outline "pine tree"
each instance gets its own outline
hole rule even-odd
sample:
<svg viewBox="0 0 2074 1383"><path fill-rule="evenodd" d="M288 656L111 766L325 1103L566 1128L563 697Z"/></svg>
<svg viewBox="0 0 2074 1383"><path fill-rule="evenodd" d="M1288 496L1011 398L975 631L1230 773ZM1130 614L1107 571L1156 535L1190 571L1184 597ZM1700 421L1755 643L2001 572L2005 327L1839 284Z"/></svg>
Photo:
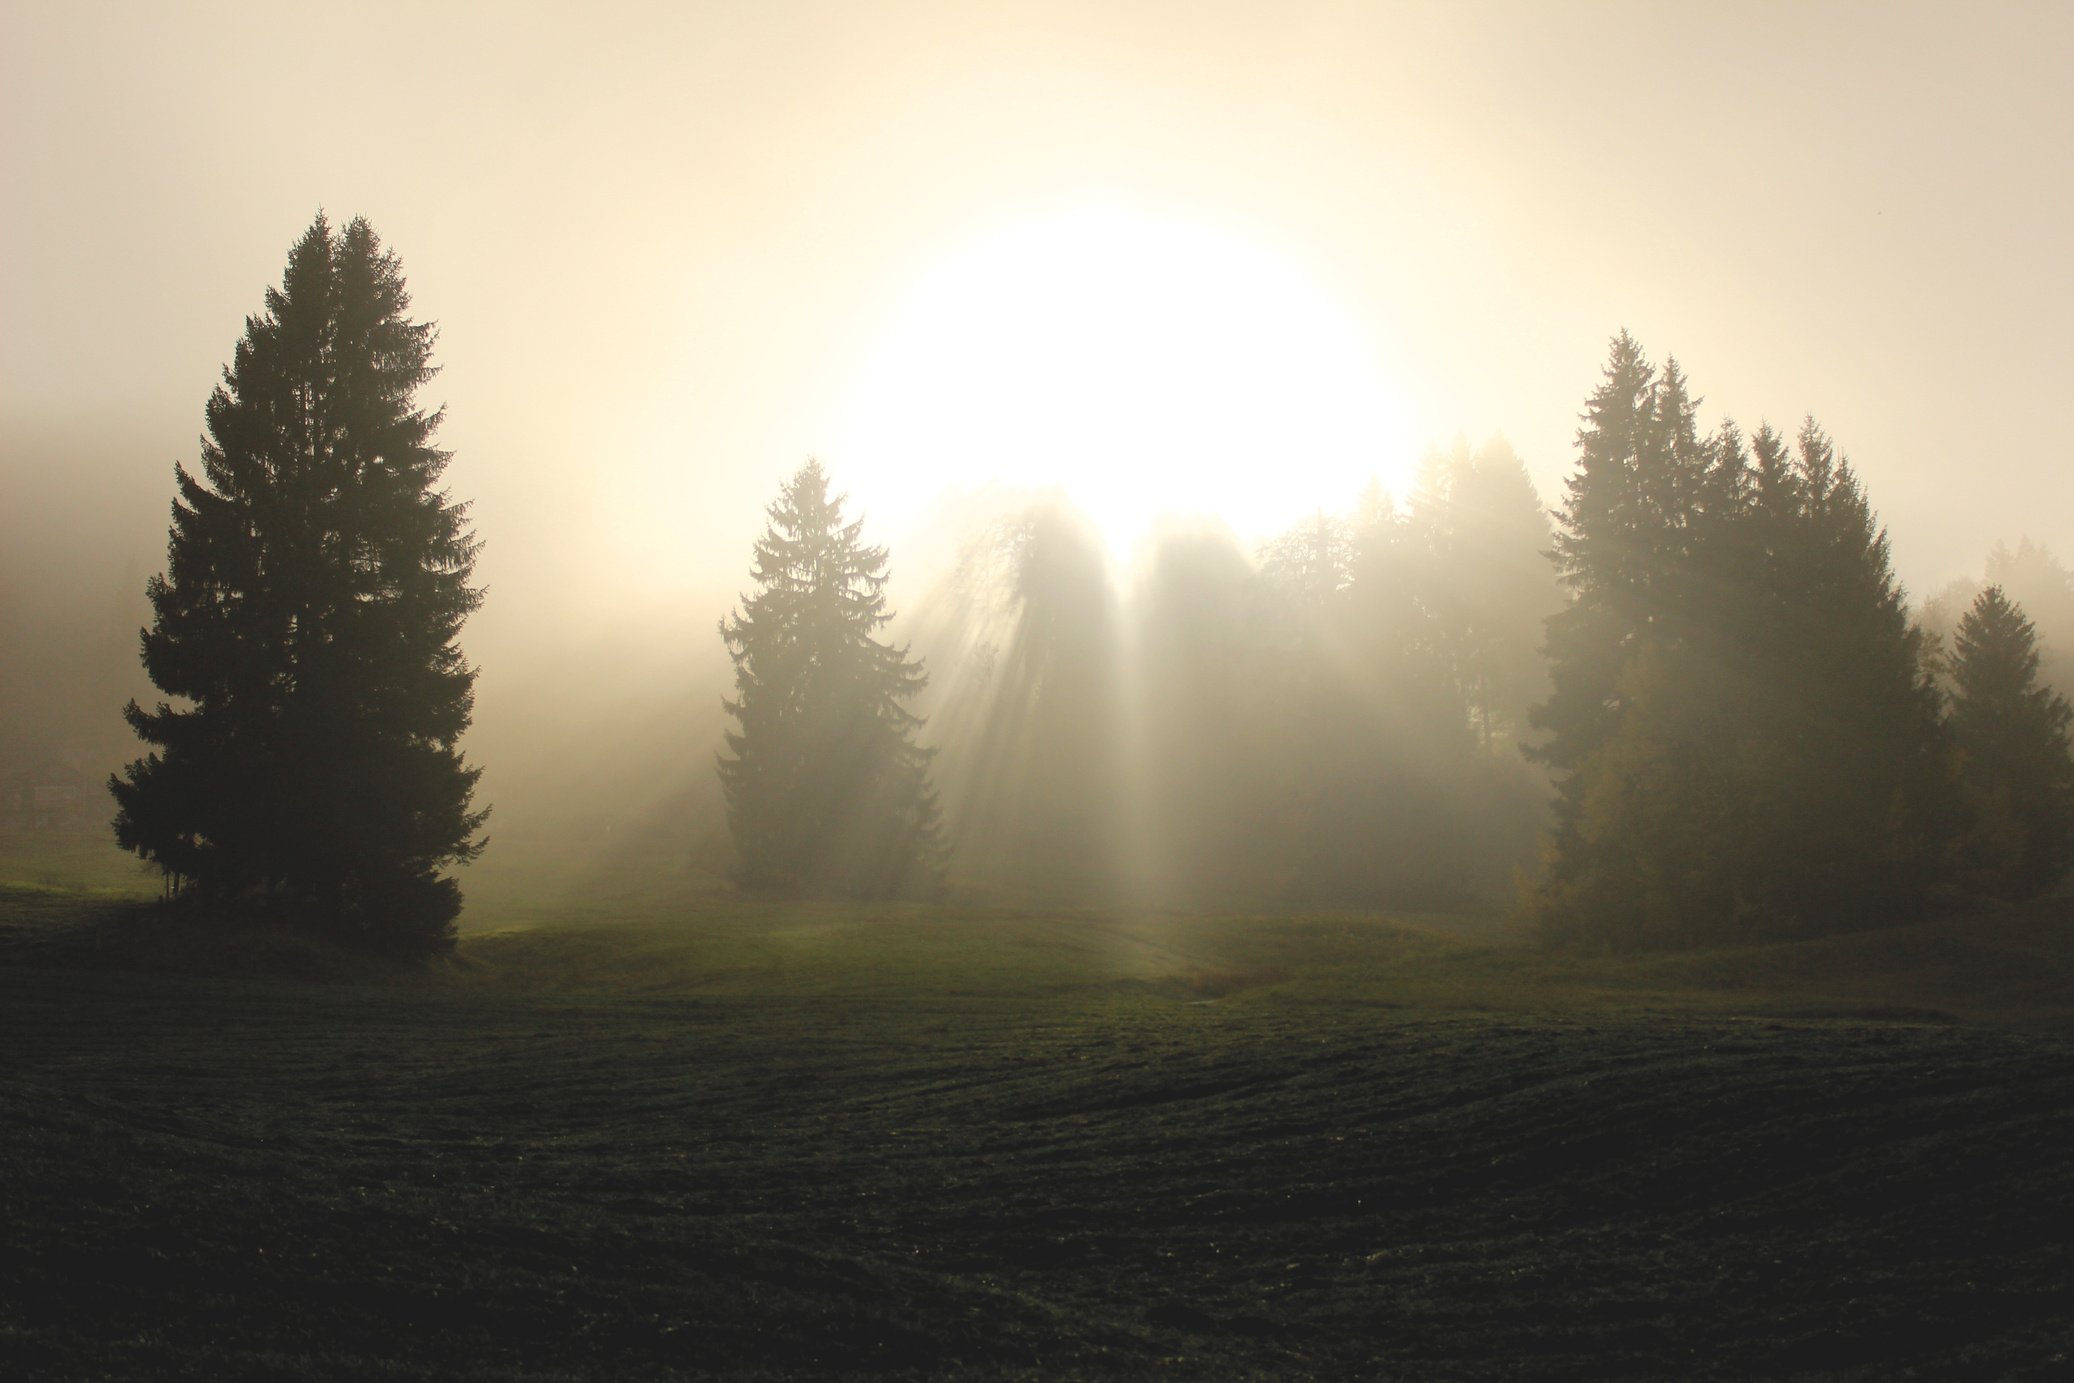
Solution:
<svg viewBox="0 0 2074 1383"><path fill-rule="evenodd" d="M927 685L924 669L907 651L874 637L891 619L886 600L887 552L860 542L861 521L846 522L819 461L808 461L784 487L768 511L769 527L754 545L752 576L759 589L719 626L736 673L736 696L722 703L739 724L718 764L744 881L760 886L825 890L855 896L884 896L932 888L940 882L947 852L935 792L929 780L930 753L913 742L921 721L904 706Z"/></svg>
<svg viewBox="0 0 2074 1383"><path fill-rule="evenodd" d="M1998 586L1990 586L1979 595L1958 626L1953 643L1951 725L1961 756L1961 780L1971 817L1965 852L1969 886L1993 896L2016 898L2034 895L2060 879L2074 863L2074 761L2070 761L2069 735L2074 709L2039 678L2040 652L2032 623Z"/></svg>
<svg viewBox="0 0 2074 1383"><path fill-rule="evenodd" d="M413 395L432 376L433 325L412 321L401 267L363 219L335 232L321 214L291 251L281 288L269 291L208 403L199 478L179 465L166 572L146 584L155 622L142 636L143 663L156 686L187 705L127 706L126 719L153 751L111 780L118 842L162 866L176 893L285 906L380 945L421 950L450 944L461 893L439 868L475 858L485 812L470 808L480 770L466 765L456 743L471 721L475 675L454 642L481 593L469 585L479 545L466 525L467 508L436 487L449 459L432 441L442 413L417 408Z"/></svg>

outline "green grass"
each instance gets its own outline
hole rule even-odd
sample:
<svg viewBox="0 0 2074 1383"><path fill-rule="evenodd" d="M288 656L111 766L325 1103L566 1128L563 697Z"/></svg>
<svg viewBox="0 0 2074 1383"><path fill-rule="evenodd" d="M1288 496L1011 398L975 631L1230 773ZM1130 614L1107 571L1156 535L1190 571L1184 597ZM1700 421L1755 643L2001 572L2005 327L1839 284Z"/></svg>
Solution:
<svg viewBox="0 0 2074 1383"><path fill-rule="evenodd" d="M137 898L156 897L161 887L157 870L116 847L107 829L38 830L0 824L0 883Z"/></svg>
<svg viewBox="0 0 2074 1383"><path fill-rule="evenodd" d="M471 893L473 918L452 963L399 970L263 928L227 936L116 892L0 883L0 1376L257 1378L1064 1377L2062 1377L2073 1349L2074 925L2064 902L1814 943L1630 959L1545 954L1493 917L1244 916L778 904L746 898L639 841L602 856L546 854Z"/></svg>

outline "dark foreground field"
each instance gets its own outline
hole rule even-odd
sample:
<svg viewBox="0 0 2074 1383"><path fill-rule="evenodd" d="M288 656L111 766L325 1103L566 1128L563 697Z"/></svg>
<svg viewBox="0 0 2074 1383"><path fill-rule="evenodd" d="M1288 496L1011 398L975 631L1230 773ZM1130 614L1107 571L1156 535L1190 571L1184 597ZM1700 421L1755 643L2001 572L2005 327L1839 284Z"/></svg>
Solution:
<svg viewBox="0 0 2074 1383"><path fill-rule="evenodd" d="M1501 945L1353 918L1123 924L1112 919L1037 919L927 913L764 915L475 937L446 972L395 978L287 950L278 969L319 978L168 973L150 912L83 892L0 891L0 1377L642 1378L687 1375L1450 1377L2065 1377L2074 1366L2074 1044L2049 1001L2066 993L2068 922L2043 911L2007 919L2007 937L1935 929L1864 944L1863 966L1912 1001L1881 1007L1836 947L1622 966L1543 961ZM1930 1012L1925 966L1941 955L1968 1004L2002 970L2030 985L2016 1026Z"/></svg>

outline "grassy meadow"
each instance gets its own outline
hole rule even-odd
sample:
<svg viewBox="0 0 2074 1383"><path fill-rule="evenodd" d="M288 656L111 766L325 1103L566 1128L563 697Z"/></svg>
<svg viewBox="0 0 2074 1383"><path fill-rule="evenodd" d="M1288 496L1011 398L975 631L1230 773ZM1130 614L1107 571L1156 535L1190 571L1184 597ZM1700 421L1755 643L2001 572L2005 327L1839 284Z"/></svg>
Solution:
<svg viewBox="0 0 2074 1383"><path fill-rule="evenodd" d="M451 963L404 971L279 932L223 936L152 905L157 882L96 838L0 833L0 1376L34 1378L1297 1377L2061 1377L2074 1344L2074 908L2064 900L1856 937L1645 958L1542 953L1503 917L1201 914L1020 909L992 900L879 907L779 904L740 895L653 836L593 848L520 838L469 876L463 939Z"/></svg>

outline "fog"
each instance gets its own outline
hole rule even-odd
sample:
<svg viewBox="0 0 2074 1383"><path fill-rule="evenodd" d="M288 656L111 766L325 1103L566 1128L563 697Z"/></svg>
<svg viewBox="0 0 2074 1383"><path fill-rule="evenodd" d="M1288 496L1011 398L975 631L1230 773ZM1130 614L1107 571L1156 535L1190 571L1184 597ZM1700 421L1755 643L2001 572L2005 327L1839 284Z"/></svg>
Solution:
<svg viewBox="0 0 2074 1383"><path fill-rule="evenodd" d="M1159 892L1184 875L1241 896L1280 884L1209 867L1232 862L1243 782L1316 748L1255 739L1259 726L1316 724L1342 696L1422 714L1390 689L1320 681L1269 713L1220 701L1269 691L1223 674L1264 600L1303 602L1262 576L1270 540L1304 513L1355 514L1366 480L1407 501L1423 454L1502 435L1548 503L1574 460L1578 412L1620 327L1668 353L1749 424L1815 413L1851 455L1890 533L1901 579L1924 598L1981 574L1997 542L2074 555L2074 487L2056 407L2074 370L2074 278L2062 270L2074 188L2064 150L2074 26L2063 6L1397 6L1097 5L1027 7L782 5L297 9L261 5L15 8L4 22L0 323L0 771L57 758L97 777L136 752L118 710L150 690L135 662L145 577L162 568L174 462L193 464L205 397L311 215L367 216L404 263L418 317L438 322L448 486L472 505L488 599L461 640L482 671L471 754L500 839L663 831L718 867L726 852L712 767L729 669L714 626L744 590L750 545L781 479L819 454L892 556L896 634L930 662L929 733L969 879L1015 857ZM1092 206L1228 238L1325 305L1354 359L1387 409L1258 462L1244 489L1199 468L1229 401L1168 391L1125 419L1137 459L1032 473L1023 414L1064 405L1005 388L999 438L958 431L961 473L857 438L857 394L935 272L1025 226ZM1348 633L1280 614L1321 666ZM1123 522L1099 489L1119 469L1144 501ZM1216 745L1208 758L1162 751L1161 735ZM1216 790L1156 766L1190 763Z"/></svg>

